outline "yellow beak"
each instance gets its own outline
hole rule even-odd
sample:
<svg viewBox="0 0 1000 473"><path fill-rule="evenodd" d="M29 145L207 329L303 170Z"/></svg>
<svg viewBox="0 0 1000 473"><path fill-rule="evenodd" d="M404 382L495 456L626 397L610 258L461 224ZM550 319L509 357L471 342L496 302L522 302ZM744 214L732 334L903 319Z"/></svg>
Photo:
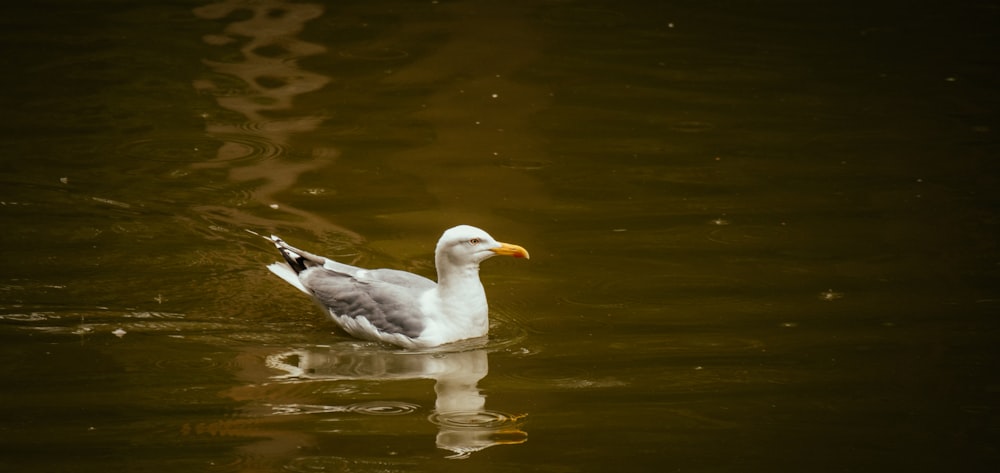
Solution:
<svg viewBox="0 0 1000 473"><path fill-rule="evenodd" d="M499 242L501 246L490 250L499 255L511 256L517 258L522 258L529 259L529 252L524 248L517 245Z"/></svg>

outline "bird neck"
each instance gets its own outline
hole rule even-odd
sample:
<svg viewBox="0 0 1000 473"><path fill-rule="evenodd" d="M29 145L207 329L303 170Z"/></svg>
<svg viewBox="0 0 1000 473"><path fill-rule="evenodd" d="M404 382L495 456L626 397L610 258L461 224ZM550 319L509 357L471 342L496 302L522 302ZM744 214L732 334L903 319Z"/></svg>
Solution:
<svg viewBox="0 0 1000 473"><path fill-rule="evenodd" d="M437 264L438 274L438 285L439 291L444 298L450 294L460 295L464 297L476 296L482 294L484 298L484 291L481 283L479 279L479 267L478 263L472 263L461 266L447 265Z"/></svg>
<svg viewBox="0 0 1000 473"><path fill-rule="evenodd" d="M438 265L438 284L435 291L436 295L435 303L439 309L440 318L438 321L445 333L444 337L450 341L481 336L485 335L488 330L488 306L485 291L478 275L478 263L461 266L443 265Z"/></svg>

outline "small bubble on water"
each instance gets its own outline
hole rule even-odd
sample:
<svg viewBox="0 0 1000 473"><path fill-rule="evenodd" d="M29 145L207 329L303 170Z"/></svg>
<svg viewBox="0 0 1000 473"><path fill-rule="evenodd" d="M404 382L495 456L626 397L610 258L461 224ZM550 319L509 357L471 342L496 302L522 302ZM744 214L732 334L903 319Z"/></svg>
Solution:
<svg viewBox="0 0 1000 473"><path fill-rule="evenodd" d="M829 289L820 293L819 298L825 301L831 301L843 298L843 293L836 292L831 289Z"/></svg>

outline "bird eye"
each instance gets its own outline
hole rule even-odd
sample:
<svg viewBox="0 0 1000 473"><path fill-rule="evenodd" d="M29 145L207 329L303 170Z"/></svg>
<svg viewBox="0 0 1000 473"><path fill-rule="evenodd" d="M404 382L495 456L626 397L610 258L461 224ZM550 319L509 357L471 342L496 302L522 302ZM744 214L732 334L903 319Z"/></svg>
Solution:
<svg viewBox="0 0 1000 473"><path fill-rule="evenodd" d="M477 245L481 243L481 239L479 238L473 238L469 240L469 244L472 245Z"/></svg>

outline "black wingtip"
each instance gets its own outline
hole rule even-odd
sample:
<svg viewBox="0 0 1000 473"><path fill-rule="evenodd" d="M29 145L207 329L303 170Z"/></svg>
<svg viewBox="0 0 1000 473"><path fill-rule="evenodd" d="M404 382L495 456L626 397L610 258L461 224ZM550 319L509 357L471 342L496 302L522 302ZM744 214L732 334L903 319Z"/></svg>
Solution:
<svg viewBox="0 0 1000 473"><path fill-rule="evenodd" d="M273 242L275 246L286 262L293 270L297 274L312 266L323 265L323 260L321 258L293 247L284 242L282 239L272 234L269 239Z"/></svg>

